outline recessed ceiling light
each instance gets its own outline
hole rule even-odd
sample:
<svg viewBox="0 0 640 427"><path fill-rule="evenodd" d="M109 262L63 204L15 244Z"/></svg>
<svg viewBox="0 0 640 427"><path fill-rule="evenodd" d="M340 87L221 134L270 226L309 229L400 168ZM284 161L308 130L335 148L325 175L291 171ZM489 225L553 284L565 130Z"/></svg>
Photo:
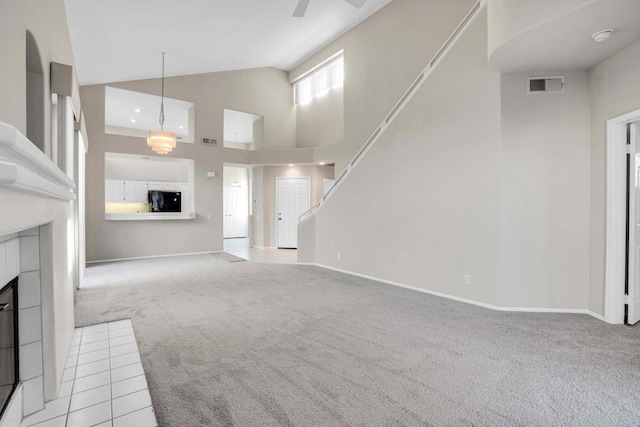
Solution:
<svg viewBox="0 0 640 427"><path fill-rule="evenodd" d="M293 164L289 164L289 167L293 167L295 165Z"/></svg>
<svg viewBox="0 0 640 427"><path fill-rule="evenodd" d="M140 108L136 108L135 107L134 112L139 113L141 112L141 109Z"/></svg>
<svg viewBox="0 0 640 427"><path fill-rule="evenodd" d="M130 122L132 123L136 123L136 120L135 119L131 119Z"/></svg>
<svg viewBox="0 0 640 427"><path fill-rule="evenodd" d="M321 166L325 165L325 162L319 162L320 167Z"/></svg>
<svg viewBox="0 0 640 427"><path fill-rule="evenodd" d="M184 129L184 127L183 126L179 126L179 129Z"/></svg>
<svg viewBox="0 0 640 427"><path fill-rule="evenodd" d="M592 35L593 40L597 42L602 42L610 38L612 34L615 31L612 29L606 29L597 32Z"/></svg>

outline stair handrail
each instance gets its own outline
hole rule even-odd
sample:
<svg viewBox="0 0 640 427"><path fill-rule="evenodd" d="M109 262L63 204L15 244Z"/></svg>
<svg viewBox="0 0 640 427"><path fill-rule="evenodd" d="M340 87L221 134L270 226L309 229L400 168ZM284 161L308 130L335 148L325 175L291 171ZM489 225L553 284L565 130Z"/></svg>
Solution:
<svg viewBox="0 0 640 427"><path fill-rule="evenodd" d="M371 135L349 163L320 201L313 206L299 217L298 225L302 224L317 213L332 195L344 179L354 168L359 162L365 153L366 154L385 131L388 126L404 108L417 92L435 68L440 62L479 14L485 5L487 0L480 0L475 4L421 72L400 99L394 106L382 122Z"/></svg>

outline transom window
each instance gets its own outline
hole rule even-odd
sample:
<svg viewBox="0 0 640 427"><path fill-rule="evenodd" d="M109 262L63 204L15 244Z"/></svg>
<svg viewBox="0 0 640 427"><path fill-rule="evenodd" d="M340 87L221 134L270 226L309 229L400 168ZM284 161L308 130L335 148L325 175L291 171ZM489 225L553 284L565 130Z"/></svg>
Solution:
<svg viewBox="0 0 640 427"><path fill-rule="evenodd" d="M296 104L304 104L309 102L315 97L321 96L329 91L329 89L342 85L344 81L344 59L342 54L341 54L299 80L294 84L295 96L295 100Z"/></svg>

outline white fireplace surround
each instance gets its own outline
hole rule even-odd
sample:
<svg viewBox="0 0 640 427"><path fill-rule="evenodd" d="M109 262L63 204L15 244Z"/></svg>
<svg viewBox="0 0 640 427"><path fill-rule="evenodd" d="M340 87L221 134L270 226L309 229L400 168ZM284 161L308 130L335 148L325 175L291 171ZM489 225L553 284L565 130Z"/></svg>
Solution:
<svg viewBox="0 0 640 427"><path fill-rule="evenodd" d="M39 223L13 230L3 230L0 239L0 288L18 275L20 369L19 372L20 382L0 420L0 427L19 425L23 417L43 409L45 396L44 387L45 361L53 355L43 354L47 347L43 345L44 334L43 320L44 304L50 311L52 302L43 298L45 286L51 286L42 275L40 269L41 263L53 256L48 252L54 249L46 245L42 248L40 242L42 226L55 220L51 212L51 218L43 217L39 219ZM37 208L43 198L71 201L76 199L74 182L16 128L0 121L0 186L18 192L26 192L40 197L33 198L33 209ZM24 212L11 212L12 206L3 207L19 218Z"/></svg>
<svg viewBox="0 0 640 427"><path fill-rule="evenodd" d="M0 184L19 191L25 191L45 196L69 200L76 200L74 182L56 165L16 128L0 121Z"/></svg>

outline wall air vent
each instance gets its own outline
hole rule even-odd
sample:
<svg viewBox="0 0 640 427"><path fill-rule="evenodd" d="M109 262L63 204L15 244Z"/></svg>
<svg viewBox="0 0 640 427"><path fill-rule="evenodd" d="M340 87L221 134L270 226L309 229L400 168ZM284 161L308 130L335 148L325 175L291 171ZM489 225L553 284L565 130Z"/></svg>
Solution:
<svg viewBox="0 0 640 427"><path fill-rule="evenodd" d="M549 76L545 77L529 77L527 80L527 93L563 93L565 84L564 80L564 76Z"/></svg>
<svg viewBox="0 0 640 427"><path fill-rule="evenodd" d="M202 137L202 144L216 147L217 145L217 140L213 138L206 137Z"/></svg>

